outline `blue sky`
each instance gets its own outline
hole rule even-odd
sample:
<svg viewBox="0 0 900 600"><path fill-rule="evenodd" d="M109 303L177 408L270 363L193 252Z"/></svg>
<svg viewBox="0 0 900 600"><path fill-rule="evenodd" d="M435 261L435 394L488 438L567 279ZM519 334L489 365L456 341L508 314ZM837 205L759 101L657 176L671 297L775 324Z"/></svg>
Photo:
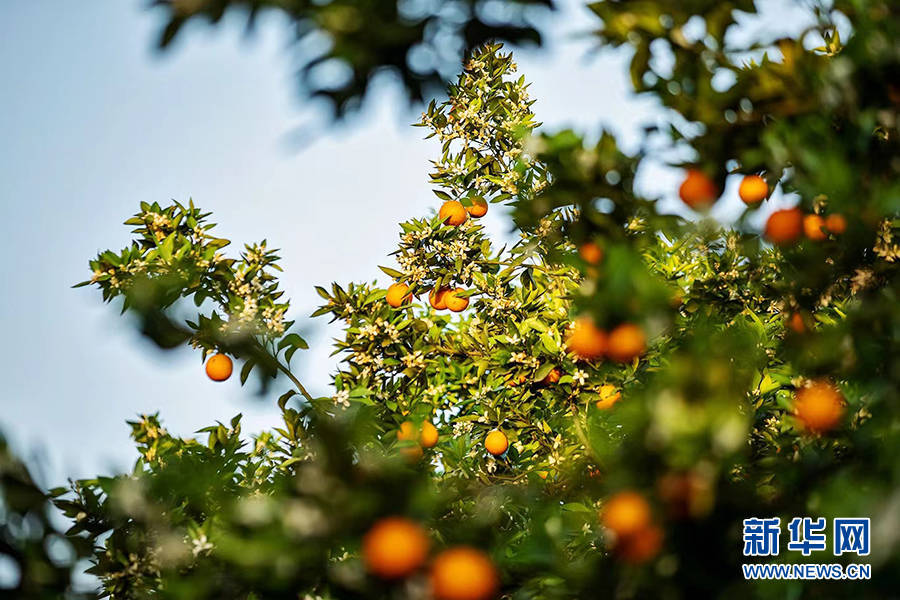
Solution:
<svg viewBox="0 0 900 600"><path fill-rule="evenodd" d="M218 235L232 239L234 253L245 242L266 238L284 256L282 285L312 350L294 357L301 377L314 393L325 394L334 364L329 339L338 333L323 320L306 318L319 303L313 285L385 278L377 268L394 248L400 220L432 213L438 204L427 182L428 162L438 149L409 124L417 119L391 81L384 80L360 114L301 147L291 141L300 127L322 124L322 112L299 99L293 77L288 26L274 14L261 19L256 34L247 38L238 19L216 29L199 26L187 31L172 51L160 56L152 47L161 20L140 1L98 0L87 3L49 1L0 3L0 198L4 211L0 226L1 277L0 324L6 342L0 345L0 428L32 463L43 465L45 483L127 469L135 458L124 420L158 410L170 430L182 436L243 411L246 431L260 430L276 422L275 394L259 399L235 380L215 385L205 378L197 351L161 352L147 343L92 288L69 288L89 276L87 262L99 249L124 247L130 237L122 221L135 212L140 201L188 200L214 212ZM518 54L519 69L532 82L538 116L549 130L572 126L590 134L603 125L633 144L639 124L660 116L652 104L629 96L624 54L612 52L588 59L589 37L575 35L595 26L586 11L571 1L549 26L550 48L545 56L528 51ZM645 177L647 190L676 190L679 174L660 170ZM487 220L494 235L503 236L508 226L495 209ZM664 206L677 206L670 192Z"/></svg>

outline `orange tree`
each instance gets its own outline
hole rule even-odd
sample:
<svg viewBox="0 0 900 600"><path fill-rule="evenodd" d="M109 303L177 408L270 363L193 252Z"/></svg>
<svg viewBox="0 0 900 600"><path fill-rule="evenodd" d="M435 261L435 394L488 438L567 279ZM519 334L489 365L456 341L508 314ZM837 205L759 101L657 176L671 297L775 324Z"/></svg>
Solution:
<svg viewBox="0 0 900 600"><path fill-rule="evenodd" d="M431 102L419 124L442 143L431 174L438 215L403 222L390 288L353 283L319 288L323 314L345 323L331 395L314 398L291 371L292 358L307 344L294 332L275 275L278 256L263 243L247 246L239 258L225 257L226 240L212 236L205 214L192 204L146 205L131 219L136 241L122 252L102 252L92 263L91 283L138 316L143 332L165 348L189 342L204 356L216 354L209 376L223 380L236 358L242 384L255 370L263 383L293 386L277 398L283 424L249 438L241 435L240 417L205 428L201 439L174 437L150 414L131 424L140 456L131 474L83 481L53 492L57 506L75 521L68 535L94 543L94 572L111 598L266 598L430 597L442 599L628 597L885 597L898 587L896 506L898 485L897 247L893 240L900 194L897 130L900 15L891 2L840 1L812 8L815 25L795 38L735 46L728 35L739 11L754 11L753 2L670 1L593 3L603 44L634 46L631 74L636 91L655 95L667 109L667 126L648 131L646 149L628 155L608 131L588 145L576 132L542 133L511 56L495 43L473 48L445 102ZM872 517L872 553L872 580L745 582L741 562L852 562L851 558L783 551L778 559L743 558L741 520L756 516ZM697 214L691 220L661 213L634 183L647 161L686 155L684 184L675 192ZM511 206L519 240L498 248L476 219L497 205ZM732 178L748 210L730 228L702 217ZM760 229L751 217L777 185L797 199L797 207L774 212ZM834 22L849 23L842 42Z"/></svg>

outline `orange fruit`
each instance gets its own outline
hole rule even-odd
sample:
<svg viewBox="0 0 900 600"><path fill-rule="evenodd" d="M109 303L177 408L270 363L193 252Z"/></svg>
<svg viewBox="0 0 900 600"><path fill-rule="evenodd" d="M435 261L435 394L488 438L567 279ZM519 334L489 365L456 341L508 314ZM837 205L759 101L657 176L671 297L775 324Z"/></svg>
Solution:
<svg viewBox="0 0 900 600"><path fill-rule="evenodd" d="M787 321L787 325L790 329L796 333L801 334L806 331L806 325L803 316L800 312L793 312Z"/></svg>
<svg viewBox="0 0 900 600"><path fill-rule="evenodd" d="M605 354L607 347L607 336L605 332L595 326L592 320L588 317L578 317L575 321L572 329L568 334L566 342L567 349L579 358L586 360L594 360L600 358Z"/></svg>
<svg viewBox="0 0 900 600"><path fill-rule="evenodd" d="M217 382L227 380L231 375L233 371L233 361L225 354L218 353L210 357L206 364L205 369L206 373L210 379Z"/></svg>
<svg viewBox="0 0 900 600"><path fill-rule="evenodd" d="M513 376L507 382L508 387L517 387L518 385L526 383L528 380L528 375L522 374L517 377Z"/></svg>
<svg viewBox="0 0 900 600"><path fill-rule="evenodd" d="M843 234L846 230L847 225L846 220L841 214L830 214L825 219L825 226L828 231L836 235Z"/></svg>
<svg viewBox="0 0 900 600"><path fill-rule="evenodd" d="M457 226L462 224L468 219L469 215L464 206L459 201L451 200L444 203L439 210L439 218L444 223L453 226Z"/></svg>
<svg viewBox="0 0 900 600"><path fill-rule="evenodd" d="M458 546L441 552L432 563L430 580L435 600L489 600L496 595L499 585L499 577L493 562L488 555L477 549L465 546Z"/></svg>
<svg viewBox="0 0 900 600"><path fill-rule="evenodd" d="M578 250L580 256L587 264L597 264L603 259L603 250L598 244L592 241L588 241L581 245Z"/></svg>
<svg viewBox="0 0 900 600"><path fill-rule="evenodd" d="M607 355L613 360L619 362L629 362L644 353L646 349L646 337L641 327L632 323L623 323L611 331L608 337Z"/></svg>
<svg viewBox="0 0 900 600"><path fill-rule="evenodd" d="M803 227L806 237L814 241L823 241L827 236L824 230L826 224L825 219L818 215L814 214L809 214L804 216L803 221Z"/></svg>
<svg viewBox="0 0 900 600"><path fill-rule="evenodd" d="M764 178L758 175L747 175L741 181L738 192L741 199L746 205L754 205L759 203L765 199L768 195L768 185Z"/></svg>
<svg viewBox="0 0 900 600"><path fill-rule="evenodd" d="M542 383L547 384L553 384L558 383L561 377L562 373L558 368L555 367L543 378Z"/></svg>
<svg viewBox="0 0 900 600"><path fill-rule="evenodd" d="M449 290L445 293L443 298L447 308L453 312L460 312L466 309L469 304L469 297L460 297L459 294L466 291L462 288L456 288L453 290Z"/></svg>
<svg viewBox="0 0 900 600"><path fill-rule="evenodd" d="M704 210L712 206L718 198L718 191L713 181L702 171L695 169L689 169L687 173L686 177L679 189L679 195L682 201L691 208L695 210Z"/></svg>
<svg viewBox="0 0 900 600"><path fill-rule="evenodd" d="M429 421L424 421L419 436L419 443L424 448L432 448L437 444L439 435L437 428Z"/></svg>
<svg viewBox="0 0 900 600"><path fill-rule="evenodd" d="M397 434L397 438L399 442L399 451L411 462L417 462L423 455L423 451L418 441L419 435L419 429L410 421L406 421L401 424Z"/></svg>
<svg viewBox="0 0 900 600"><path fill-rule="evenodd" d="M618 538L624 538L646 528L651 525L651 510L649 504L641 494L634 491L626 490L615 494L609 498L603 507L601 515L601 522L608 529L615 533Z"/></svg>
<svg viewBox="0 0 900 600"><path fill-rule="evenodd" d="M362 555L367 571L383 579L395 579L407 576L423 565L427 557L430 544L426 531L418 524L406 518L400 517L388 517L380 520L364 535L362 543Z"/></svg>
<svg viewBox="0 0 900 600"><path fill-rule="evenodd" d="M621 393L613 384L603 384L598 391L600 398L596 403L596 407L599 409L604 410L611 408L621 399Z"/></svg>
<svg viewBox="0 0 900 600"><path fill-rule="evenodd" d="M443 287L441 288L432 290L429 295L429 302L432 307L437 310L442 310L447 308L446 299L446 295L450 288Z"/></svg>
<svg viewBox="0 0 900 600"><path fill-rule="evenodd" d="M778 245L787 245L795 243L800 237L803 231L803 213L797 208L784 209L773 212L768 219L765 228L765 237L771 242Z"/></svg>
<svg viewBox="0 0 900 600"><path fill-rule="evenodd" d="M840 391L827 381L823 380L818 380L813 382L808 386L795 391L793 409L795 415L805 429L815 432L825 432L839 424L844 412L844 399Z"/></svg>
<svg viewBox="0 0 900 600"><path fill-rule="evenodd" d="M393 283L387 290L385 297L387 302L391 307L396 308L411 300L412 295L408 293L409 287L406 283Z"/></svg>
<svg viewBox="0 0 900 600"><path fill-rule="evenodd" d="M615 551L620 558L626 562L637 564L645 563L657 555L661 549L663 536L662 531L658 526L651 524L618 541L615 547Z"/></svg>
<svg viewBox="0 0 900 600"><path fill-rule="evenodd" d="M484 198L479 197L471 198L472 205L465 208L470 216L477 218L484 216L488 211L488 204Z"/></svg>
<svg viewBox="0 0 900 600"><path fill-rule="evenodd" d="M500 456L507 450L509 445L507 436L501 430L494 430L489 432L485 439L485 447L489 453L495 456Z"/></svg>

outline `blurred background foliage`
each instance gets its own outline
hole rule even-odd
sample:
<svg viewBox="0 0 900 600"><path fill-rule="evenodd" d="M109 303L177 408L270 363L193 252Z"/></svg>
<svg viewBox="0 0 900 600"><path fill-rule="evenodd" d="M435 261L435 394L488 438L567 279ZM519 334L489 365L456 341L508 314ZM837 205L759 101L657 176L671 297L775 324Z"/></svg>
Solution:
<svg viewBox="0 0 900 600"><path fill-rule="evenodd" d="M398 68L413 99L445 73L412 69L409 52L419 43L436 44L459 58L436 32L449 25L466 51L463 68L443 99L429 103L419 125L442 142L431 173L440 215L402 222L392 286L337 283L317 289L325 304L316 313L344 322L332 397L312 398L289 367L305 343L292 329L276 278L278 255L262 241L227 259L228 240L211 236L205 214L192 204L146 205L130 221L136 241L122 252L103 251L91 263L91 284L134 316L145 334L165 348L190 342L204 356L221 352L241 361L240 380L288 377L296 388L277 399L284 423L251 437L241 434L240 417L204 428L196 439L171 436L153 414L131 424L139 455L133 473L76 482L49 493L73 525L67 535L74 550L93 549L92 571L112 598L450 598L435 575L444 549L464 544L486 554L499 574L499 586L468 598L892 597L898 588L900 477L897 233L900 192L898 141L900 8L888 0L805 2L817 24L794 39L733 41L738 14L756 10L753 1L625 1L593 3L599 45L631 47L634 92L655 96L668 109L666 122L647 128L645 145L627 154L608 131L589 143L575 131L543 132L511 55L487 39L531 39L534 33L518 19L524 3L509 3L505 22L480 21L494 3L226 2L162 2L173 16L164 43L191 17L217 19L234 5L283 10L297 20L299 36L315 30L330 34L332 53L355 73L343 87L319 91L335 100L339 115L362 97L370 73L383 66ZM873 550L868 558L782 552L777 562L871 562L873 579L863 582L744 582L741 521L752 516L871 516ZM398 515L422 526L433 551L398 578L380 577L365 540L383 518ZM689 172L680 195L696 213L688 219L662 213L633 186L639 169L655 159ZM765 179L764 193L727 229L703 210L721 196L725 181L759 174ZM510 205L519 241L497 248L476 218L499 204ZM46 573L29 597L68 586L64 575L47 578L46 556L12 543L8 551L24 573ZM776 184L797 201L796 208L755 229L752 217ZM32 484L32 504L11 500L16 487L3 471L4 519L16 524L47 502ZM394 555L411 550L395 540Z"/></svg>

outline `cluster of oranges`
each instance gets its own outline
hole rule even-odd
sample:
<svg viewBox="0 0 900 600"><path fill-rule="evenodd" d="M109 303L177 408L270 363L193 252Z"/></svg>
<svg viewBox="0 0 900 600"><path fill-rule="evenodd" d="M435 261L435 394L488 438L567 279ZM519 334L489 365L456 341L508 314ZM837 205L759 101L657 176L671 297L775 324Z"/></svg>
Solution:
<svg viewBox="0 0 900 600"><path fill-rule="evenodd" d="M661 548L663 536L662 531L654 521L649 503L639 492L627 490L615 494L606 501L601 512L601 522L610 535L610 545L618 557L627 562L638 564L647 562L658 554Z"/></svg>
<svg viewBox="0 0 900 600"><path fill-rule="evenodd" d="M430 421L423 421L419 427L411 421L406 421L401 424L397 434L397 438L400 443L400 449L403 454L413 461L417 460L423 456L423 449L429 449L434 447L438 442L439 435L436 427Z"/></svg>
<svg viewBox="0 0 900 600"><path fill-rule="evenodd" d="M597 327L589 317L579 317L575 321L568 335L566 344L569 351L579 358L588 361L598 360L605 356L616 362L627 363L640 356L646 351L646 335L641 327L633 323L622 323L608 333Z"/></svg>
<svg viewBox="0 0 900 600"><path fill-rule="evenodd" d="M846 219L840 214L823 216L816 214L804 214L798 207L774 211L766 222L764 235L770 242L780 245L787 245L795 243L804 235L810 240L819 241L826 239L828 234L839 235L846 231ZM706 210L718 200L719 191L712 179L702 171L695 169L689 169L679 189L679 196L686 205L696 210ZM756 206L769 196L769 187L765 179L756 174L744 176L739 187L739 196L743 202L749 206Z"/></svg>
<svg viewBox="0 0 900 600"><path fill-rule="evenodd" d="M459 226L466 222L470 216L474 218L479 218L485 215L489 209L485 198L476 197L470 199L471 206L464 206L460 201L452 200L444 202L439 211L439 217L442 222L451 226ZM463 288L440 287L433 290L429 294L429 303L435 310L442 310L447 309L453 312L460 312L466 309L470 303ZM388 289L385 298L386 302L393 308L398 308L411 301L413 296L407 283L393 283Z"/></svg>
<svg viewBox="0 0 900 600"><path fill-rule="evenodd" d="M424 567L427 561L431 544L428 534L421 525L405 517L387 517L376 522L364 536L362 546L362 558L368 572L382 579L396 581L411 576ZM429 580L433 597L437 600L488 600L496 596L499 586L499 575L491 558L481 550L467 546L455 546L442 551L435 556L429 568Z"/></svg>

